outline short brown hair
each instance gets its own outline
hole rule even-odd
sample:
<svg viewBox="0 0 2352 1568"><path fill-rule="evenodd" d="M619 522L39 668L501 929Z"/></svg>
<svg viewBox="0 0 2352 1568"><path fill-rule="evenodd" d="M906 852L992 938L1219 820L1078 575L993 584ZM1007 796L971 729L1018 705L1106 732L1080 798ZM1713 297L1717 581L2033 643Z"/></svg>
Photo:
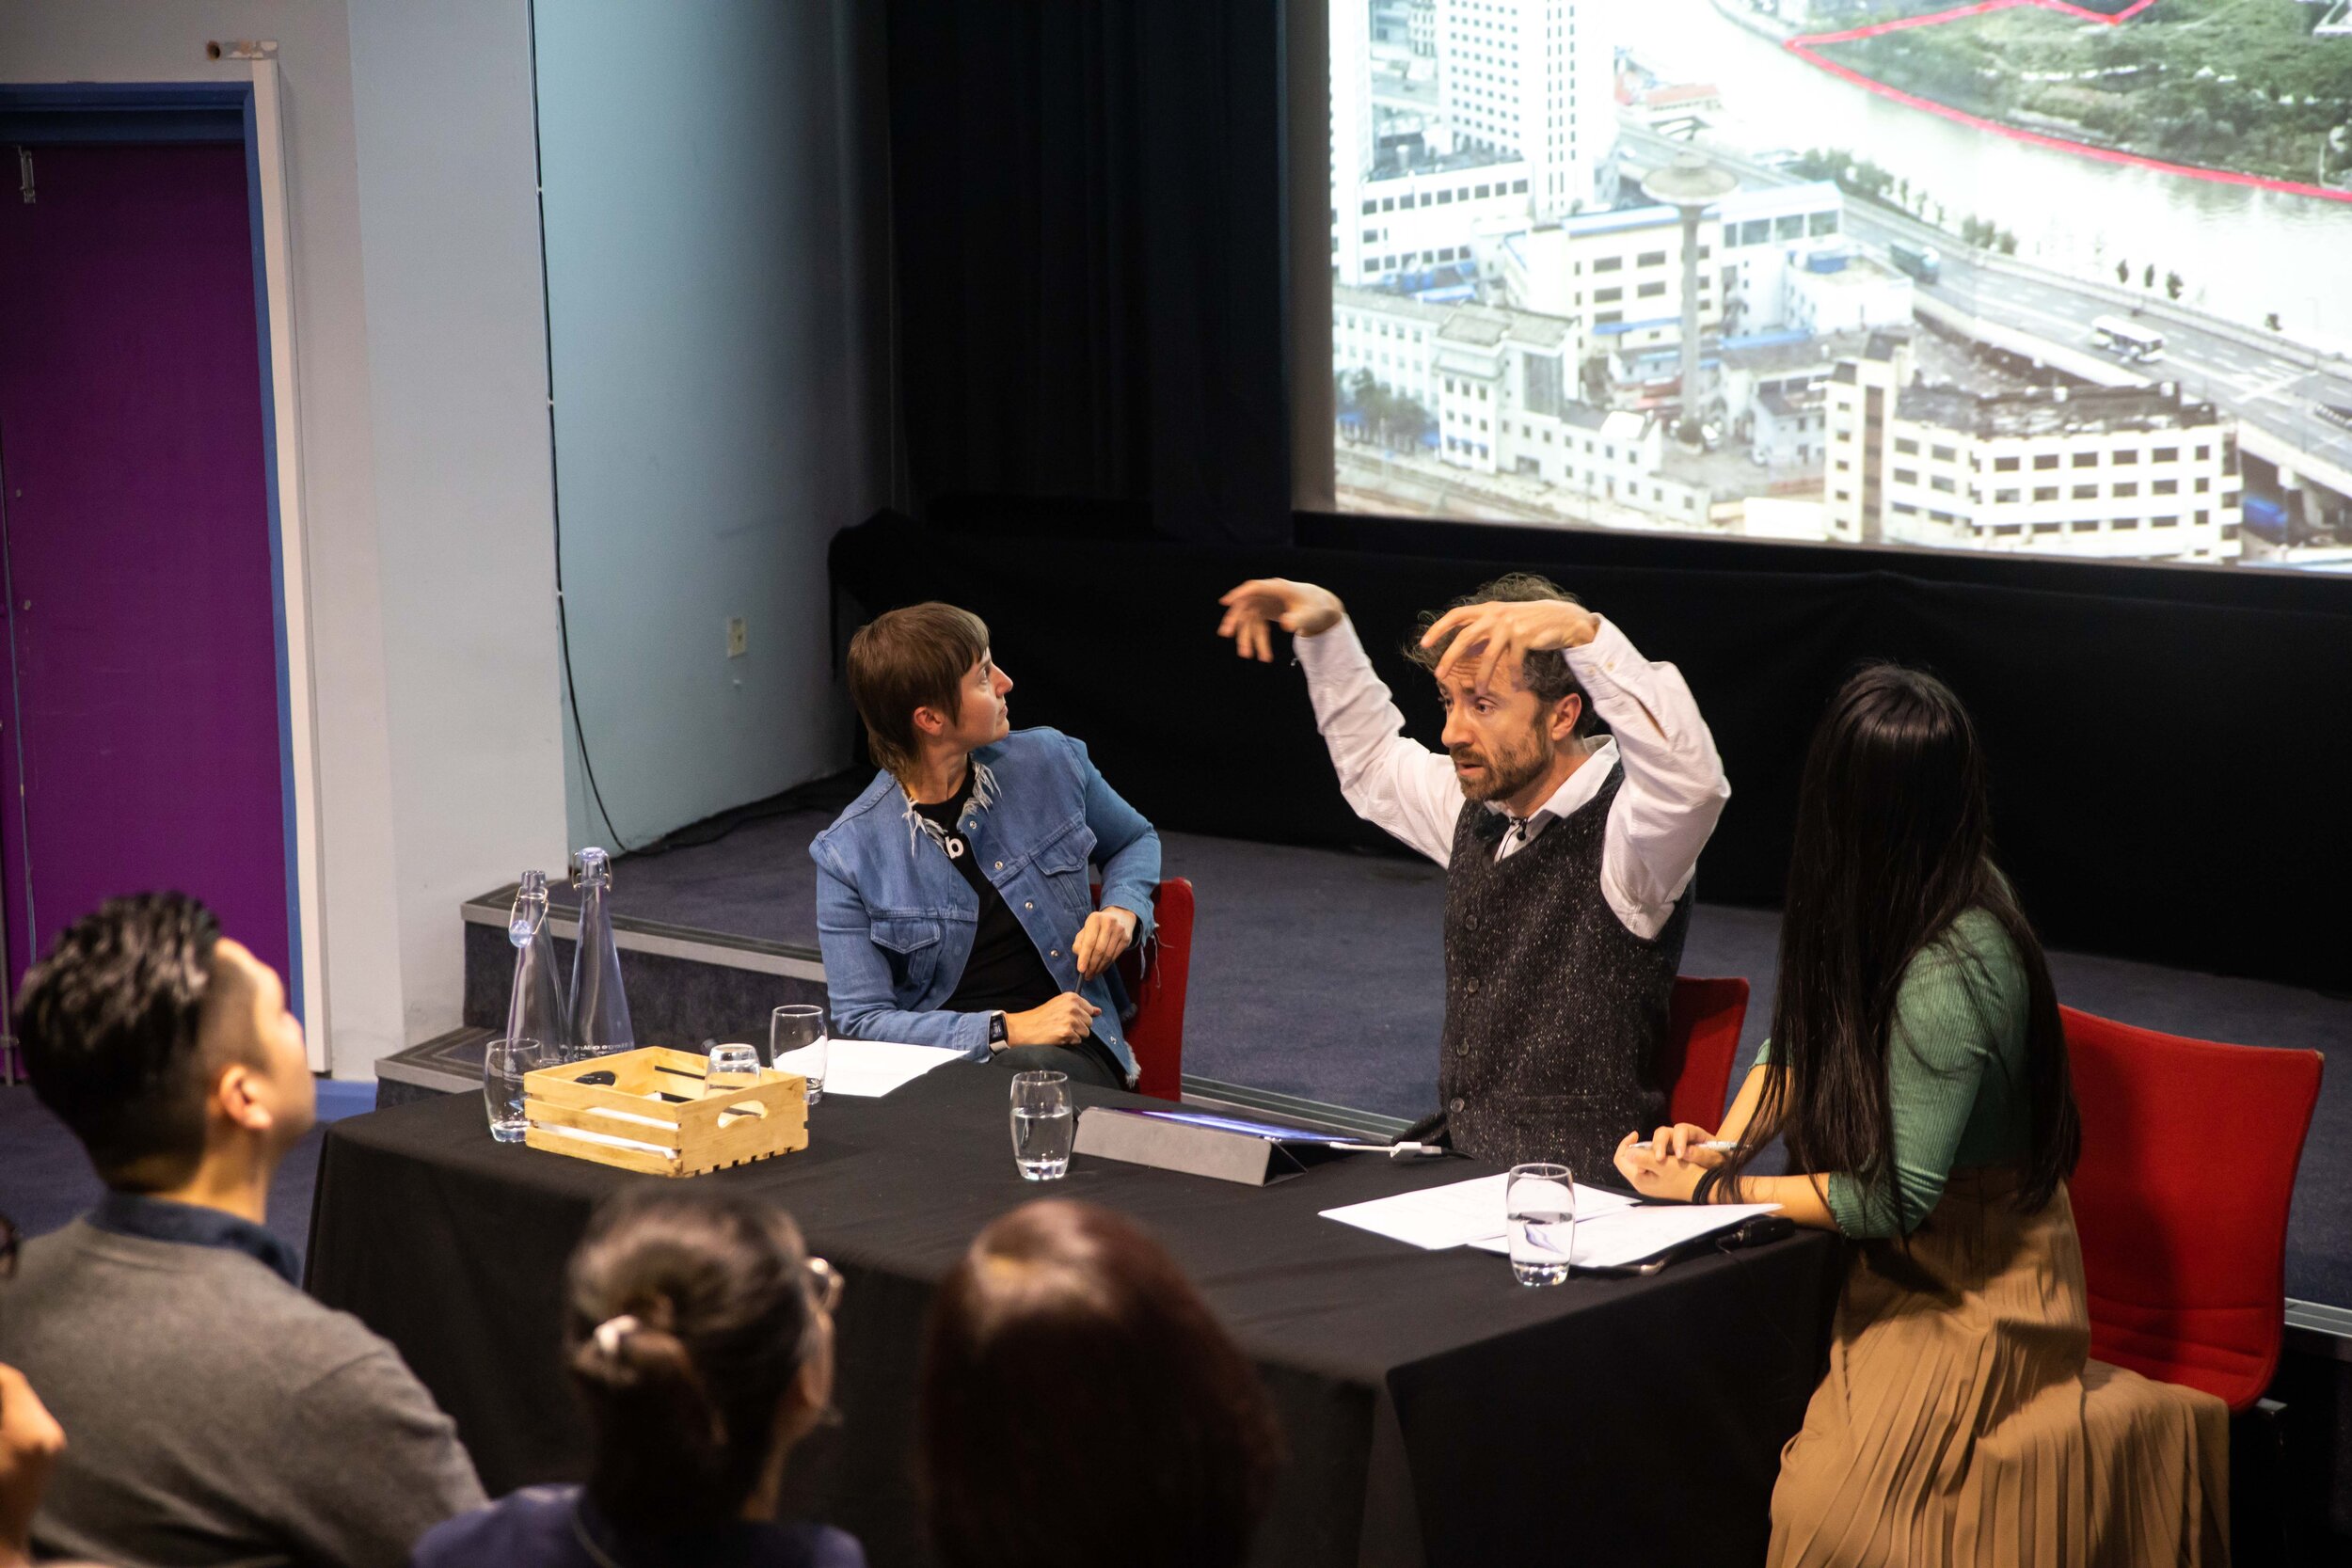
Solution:
<svg viewBox="0 0 2352 1568"><path fill-rule="evenodd" d="M1561 650L1540 650L1523 656L1518 684L1548 706L1573 693L1581 700L1573 734L1580 738L1592 733L1597 723L1590 700ZM1540 574L1509 573L1487 583L1447 606L1448 610L1490 603L1555 600L1581 605L1581 601ZM1420 638L1442 616L1442 611L1422 611L1404 650L1408 660L1434 673L1454 640L1451 631L1433 647L1422 647Z"/></svg>
<svg viewBox="0 0 2352 1568"><path fill-rule="evenodd" d="M917 1419L918 1489L934 1555L947 1568L1085 1568L1113 1561L1130 1568L1231 1568L1241 1563L1268 1502L1281 1450L1279 1428L1255 1370L1166 1251L1125 1218L1086 1204L1045 1200L1019 1208L986 1228L944 1283L931 1312L921 1370Z"/></svg>
<svg viewBox="0 0 2352 1568"><path fill-rule="evenodd" d="M953 719L960 713L961 682L972 666L991 646L988 626L977 616L953 605L933 601L888 611L858 629L848 649L848 682L851 699L866 727L870 751L877 764L898 775L912 768L919 750L914 720L916 709L930 705Z"/></svg>

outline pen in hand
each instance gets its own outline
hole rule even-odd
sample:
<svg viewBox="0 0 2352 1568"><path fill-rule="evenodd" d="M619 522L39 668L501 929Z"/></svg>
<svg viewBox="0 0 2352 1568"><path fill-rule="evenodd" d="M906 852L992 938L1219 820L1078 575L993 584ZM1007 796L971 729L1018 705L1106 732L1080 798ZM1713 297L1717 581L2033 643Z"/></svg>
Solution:
<svg viewBox="0 0 2352 1568"><path fill-rule="evenodd" d="M1730 1152L1738 1148L1738 1144L1734 1141L1717 1139L1692 1143L1685 1147L1691 1149L1700 1149L1717 1152ZM1653 1140L1644 1140L1630 1146L1632 1149L1646 1152L1652 1151Z"/></svg>

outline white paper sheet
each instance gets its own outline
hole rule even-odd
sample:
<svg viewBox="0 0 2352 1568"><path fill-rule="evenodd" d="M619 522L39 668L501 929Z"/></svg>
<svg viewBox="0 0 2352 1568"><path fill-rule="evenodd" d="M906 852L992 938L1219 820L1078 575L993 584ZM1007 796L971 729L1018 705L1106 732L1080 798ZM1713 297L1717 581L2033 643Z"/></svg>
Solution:
<svg viewBox="0 0 2352 1568"><path fill-rule="evenodd" d="M1628 1206L1605 1212L1584 1210L1581 1188L1570 1252L1571 1266L1593 1268L1624 1267L1638 1263L1682 1243L1736 1226L1755 1215L1777 1211L1778 1204L1655 1206ZM1507 1256L1507 1236L1475 1239L1470 1244L1480 1250Z"/></svg>
<svg viewBox="0 0 2352 1568"><path fill-rule="evenodd" d="M1505 1233L1505 1176L1498 1175L1420 1190L1321 1212L1322 1216L1429 1250L1458 1246L1487 1239L1500 1240ZM1635 1206L1631 1198L1578 1183L1575 1188L1578 1215L1601 1214Z"/></svg>
<svg viewBox="0 0 2352 1568"><path fill-rule="evenodd" d="M835 1038L827 1041L828 1060L822 1078L823 1094L863 1098L881 1098L945 1064L962 1059L960 1052L897 1042ZM811 1054L818 1048L812 1046L783 1053L773 1064L778 1070L805 1076L812 1069Z"/></svg>

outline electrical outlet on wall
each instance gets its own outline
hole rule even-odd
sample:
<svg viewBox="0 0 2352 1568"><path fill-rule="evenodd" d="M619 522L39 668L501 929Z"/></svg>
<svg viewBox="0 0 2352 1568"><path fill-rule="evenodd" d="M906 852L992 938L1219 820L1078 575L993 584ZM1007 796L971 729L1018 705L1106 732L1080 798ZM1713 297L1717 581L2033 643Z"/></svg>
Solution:
<svg viewBox="0 0 2352 1568"><path fill-rule="evenodd" d="M726 621L726 657L733 658L744 657L747 652L747 624L745 616L734 616Z"/></svg>

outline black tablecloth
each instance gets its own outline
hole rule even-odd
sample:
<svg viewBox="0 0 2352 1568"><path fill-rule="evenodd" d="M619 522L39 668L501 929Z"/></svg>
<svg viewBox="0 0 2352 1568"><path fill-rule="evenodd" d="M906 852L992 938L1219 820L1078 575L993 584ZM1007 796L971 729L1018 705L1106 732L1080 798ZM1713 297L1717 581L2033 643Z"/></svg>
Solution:
<svg viewBox="0 0 2352 1568"><path fill-rule="evenodd" d="M1130 1213L1170 1248L1262 1368L1284 1422L1292 1457L1254 1559L1266 1564L1621 1562L1660 1551L1683 1563L1733 1563L1760 1558L1780 1447L1798 1426L1820 1369L1838 1266L1836 1243L1820 1233L1677 1264L1650 1279L1579 1278L1549 1290L1518 1287L1502 1259L1469 1250L1426 1253L1318 1217L1320 1209L1489 1172L1463 1160L1404 1165L1359 1155L1263 1190L1081 1157L1060 1183L1024 1183L1010 1161L1005 1074L958 1063L880 1101L831 1098L812 1112L809 1150L700 1179L772 1195L849 1281L838 1324L838 1402L848 1419L795 1455L789 1506L857 1533L878 1568L923 1561L908 1465L920 1330L936 1284L989 1219L1038 1196L1089 1199ZM661 1180L490 1140L478 1097L459 1094L334 1123L323 1149L309 1255L310 1290L389 1338L457 1423L491 1493L583 1472L583 1431L558 1361L561 1275L596 1200L628 1181ZM1131 1103L1135 1097L1079 1089L1080 1103Z"/></svg>

